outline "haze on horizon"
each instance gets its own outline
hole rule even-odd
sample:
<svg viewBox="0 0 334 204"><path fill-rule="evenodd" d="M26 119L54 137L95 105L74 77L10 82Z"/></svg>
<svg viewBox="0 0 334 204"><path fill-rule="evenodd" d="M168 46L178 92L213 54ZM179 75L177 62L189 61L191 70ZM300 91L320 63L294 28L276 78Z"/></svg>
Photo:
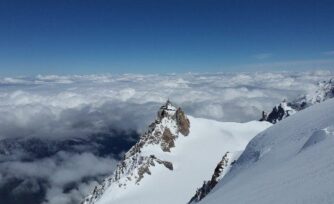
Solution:
<svg viewBox="0 0 334 204"><path fill-rule="evenodd" d="M144 0L139 2L134 0L118 0L81 1L77 0L43 1L4 0L0 2L0 76L7 76L47 74L88 74L111 73L171 73L200 72L267 71L293 70L298 71L321 69L333 70L334 60L334 2L329 0L281 1L269 0L239 1L221 1L215 0L203 1L179 1L175 0L165 1Z"/></svg>

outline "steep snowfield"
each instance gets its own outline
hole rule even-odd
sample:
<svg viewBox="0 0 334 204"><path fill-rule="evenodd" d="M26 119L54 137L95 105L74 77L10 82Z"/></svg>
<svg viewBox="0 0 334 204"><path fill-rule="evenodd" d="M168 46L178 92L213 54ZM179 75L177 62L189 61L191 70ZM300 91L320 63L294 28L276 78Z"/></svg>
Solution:
<svg viewBox="0 0 334 204"><path fill-rule="evenodd" d="M227 152L230 151L231 160L235 159L245 147L250 140L257 134L270 126L271 123L254 121L246 123L234 123L220 122L188 116L190 123L190 132L188 136L179 135L175 140L175 147L171 148L170 152L162 151L160 145L152 144L148 145L144 145L140 151L140 155L153 155L160 160L171 162L173 166L172 171L164 166L156 164L150 167L150 175L146 174L139 182L134 182L132 178L126 182L126 186L120 186L118 182L114 182L104 189L97 200L90 203L103 204L157 204L155 203L166 204L174 203L178 204L187 203L198 187L202 185L204 180L210 179L212 174L212 170ZM163 121L162 125L172 126ZM95 197L94 193L93 195L87 198ZM173 125L173 120L165 120L170 121ZM133 173L127 173L129 176Z"/></svg>
<svg viewBox="0 0 334 204"><path fill-rule="evenodd" d="M334 203L334 111L334 99L330 99L322 103L314 105L289 117L264 131L254 138L247 146L245 150L236 163L209 195L200 202L202 204L216 204L225 203L242 204L246 203L267 204L280 204L284 203L289 204L321 204L326 203L330 204Z"/></svg>

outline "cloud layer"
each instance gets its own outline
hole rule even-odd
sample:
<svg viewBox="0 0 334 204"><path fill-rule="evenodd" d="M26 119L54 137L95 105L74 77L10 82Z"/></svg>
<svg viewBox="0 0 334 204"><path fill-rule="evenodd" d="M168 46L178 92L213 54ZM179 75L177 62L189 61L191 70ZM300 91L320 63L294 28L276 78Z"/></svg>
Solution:
<svg viewBox="0 0 334 204"><path fill-rule="evenodd" d="M120 75L55 76L54 75L30 77L0 78L0 189L14 178L19 179L21 183L11 190L11 195L28 191L44 192L42 202L51 204L55 203L64 204L76 202L91 189L95 182L111 172L116 163L115 158L129 147L116 149L127 142L133 143L136 136L132 137L131 131L142 132L154 118L158 107L168 99L180 106L190 115L224 121L233 121L242 122L259 119L262 110L269 110L284 98L293 99L299 95L315 91L317 81L327 80L334 76L333 72L325 71L314 72L293 72L229 73L203 74L137 75L132 74ZM23 144L37 138L47 144L62 143L54 151L48 150L44 153L28 150ZM99 137L106 141L107 147L98 141ZM37 149L45 146L43 142Z"/></svg>
<svg viewBox="0 0 334 204"><path fill-rule="evenodd" d="M63 136L71 135L75 132L79 134L90 133L112 124L135 128L141 128L151 120L157 108L168 98L189 111L187 113L200 117L207 117L224 121L245 121L258 118L258 113L246 111L241 111L237 116L235 111L253 108L259 111L270 107L284 98L290 98L311 91L315 88L316 82L330 78L333 74L328 71L298 73L284 72L270 73L206 74L160 75L99 75L77 76L38 76L30 78L0 78L0 116L1 137L14 134L8 124L15 125L15 129L31 129L24 132L31 135L38 134L33 130L40 129L47 138L53 135L60 136L59 128L67 132L61 132ZM207 105L219 111L209 111ZM126 117L127 124L122 123Z"/></svg>

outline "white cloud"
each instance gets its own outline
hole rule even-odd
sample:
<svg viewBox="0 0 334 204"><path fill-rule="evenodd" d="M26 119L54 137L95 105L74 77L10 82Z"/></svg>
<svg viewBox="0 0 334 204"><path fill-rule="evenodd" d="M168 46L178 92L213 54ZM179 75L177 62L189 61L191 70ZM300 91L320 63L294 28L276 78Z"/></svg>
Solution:
<svg viewBox="0 0 334 204"><path fill-rule="evenodd" d="M237 101L253 100L258 102L257 109L267 109L284 98L292 98L296 96L313 90L317 81L327 79L334 75L330 72L322 72L318 71L301 73L281 72L266 72L231 74L194 74L172 75L118 75L58 76L38 76L34 78L19 78L18 82L14 77L10 84L0 86L0 137L9 137L13 134L17 136L14 132L23 132L22 136L70 136L75 133L86 135L112 125L120 125L124 128L131 128L140 129L146 126L153 118L158 107L168 98L188 110L189 114L226 121L234 120L241 121L256 119L259 115L251 115L245 118L242 114L237 117L226 114L216 115L198 114L206 112L203 103L216 106L218 104L223 107L231 106L232 110L243 108ZM67 83L59 83L65 80ZM2 82L7 81L0 78ZM194 109L199 109L203 108L203 111Z"/></svg>
<svg viewBox="0 0 334 204"><path fill-rule="evenodd" d="M137 75L131 74L123 75L49 76L0 78L0 138L30 138L35 137L45 139L59 140L77 138L86 138L96 133L107 132L113 128L126 130L131 129L143 131L154 118L159 107L168 98L180 106L190 115L224 121L233 121L242 122L259 119L262 110L269 110L284 98L292 99L301 94L305 94L314 90L318 81L326 80L334 76L331 71L315 71L313 72L270 72L199 74L194 73L175 75ZM72 203L80 199L82 195L86 194L96 181L92 180L82 182L84 177L95 177L112 172L115 162L112 158L92 154L91 152L59 152L49 157L25 161L21 160L23 152L17 151L9 160L9 155L0 155L0 187L9 175L29 179L33 178L46 179L49 183L46 194L49 204L57 203L62 204ZM73 181L78 186L63 194L64 187ZM35 180L31 180L29 185L38 190ZM293 62L298 66L304 62ZM23 185L17 191L24 189Z"/></svg>
<svg viewBox="0 0 334 204"><path fill-rule="evenodd" d="M94 184L96 184L96 181L90 181L89 186L85 182L81 182L84 178L91 177L104 176L110 174L110 171L116 166L116 160L109 158L101 158L89 153L83 153L81 154L65 152L58 152L55 156L34 161L9 161L0 163L0 175L6 175L8 178L2 178L6 179L13 177L22 179L23 181L12 193L17 193L30 191L37 192L41 187L38 183L39 180L47 181L48 185L46 197L48 201L47 203L69 204L74 203L79 203L82 197L89 192ZM64 192L64 187L72 183L79 185L70 192ZM28 185L30 189L26 189Z"/></svg>

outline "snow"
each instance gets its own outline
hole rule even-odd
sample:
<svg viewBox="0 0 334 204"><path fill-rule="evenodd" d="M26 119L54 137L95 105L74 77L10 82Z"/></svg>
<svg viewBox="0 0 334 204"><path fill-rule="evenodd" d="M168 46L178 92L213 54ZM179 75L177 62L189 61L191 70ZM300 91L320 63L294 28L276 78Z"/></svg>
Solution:
<svg viewBox="0 0 334 204"><path fill-rule="evenodd" d="M286 99L285 99L268 114L263 113L263 117L259 120L263 121L267 121L273 123L273 124L289 116L294 114L298 111L302 110L313 105L317 103L320 103L324 101L334 97L334 79L330 79L332 80L319 82L317 88L314 92L304 95L303 95L294 100L288 103Z"/></svg>
<svg viewBox="0 0 334 204"><path fill-rule="evenodd" d="M246 203L267 204L280 204L284 203L305 204L330 204L334 203L334 133L334 99L330 99L322 103L316 104L289 117L264 131L255 137L247 146L245 150L231 169L217 185L210 194L201 201L200 204L216 204L225 203L242 204Z"/></svg>
<svg viewBox="0 0 334 204"><path fill-rule="evenodd" d="M280 103L281 107L285 110L284 111L287 115L286 114L284 118L291 115L295 114L297 111L288 105L286 101L284 99L284 101Z"/></svg>
<svg viewBox="0 0 334 204"><path fill-rule="evenodd" d="M187 203L197 190L203 183L203 181L211 178L213 170L226 152L229 151L232 158L236 158L254 136L270 126L271 123L254 121L246 123L220 122L188 116L190 123L190 133L187 137L179 134L175 142L175 147L171 149L171 152L162 152L159 145L151 144L142 148L141 155L153 155L162 160L172 162L173 166L173 170L169 170L162 165L156 165L150 168L151 175L146 174L139 183L132 182L128 182L126 186L121 188L114 183L107 187L102 196L96 203L99 204L131 204L135 203L140 204L167 204L174 203L178 204ZM173 126L173 124L169 124L164 120L161 125Z"/></svg>

